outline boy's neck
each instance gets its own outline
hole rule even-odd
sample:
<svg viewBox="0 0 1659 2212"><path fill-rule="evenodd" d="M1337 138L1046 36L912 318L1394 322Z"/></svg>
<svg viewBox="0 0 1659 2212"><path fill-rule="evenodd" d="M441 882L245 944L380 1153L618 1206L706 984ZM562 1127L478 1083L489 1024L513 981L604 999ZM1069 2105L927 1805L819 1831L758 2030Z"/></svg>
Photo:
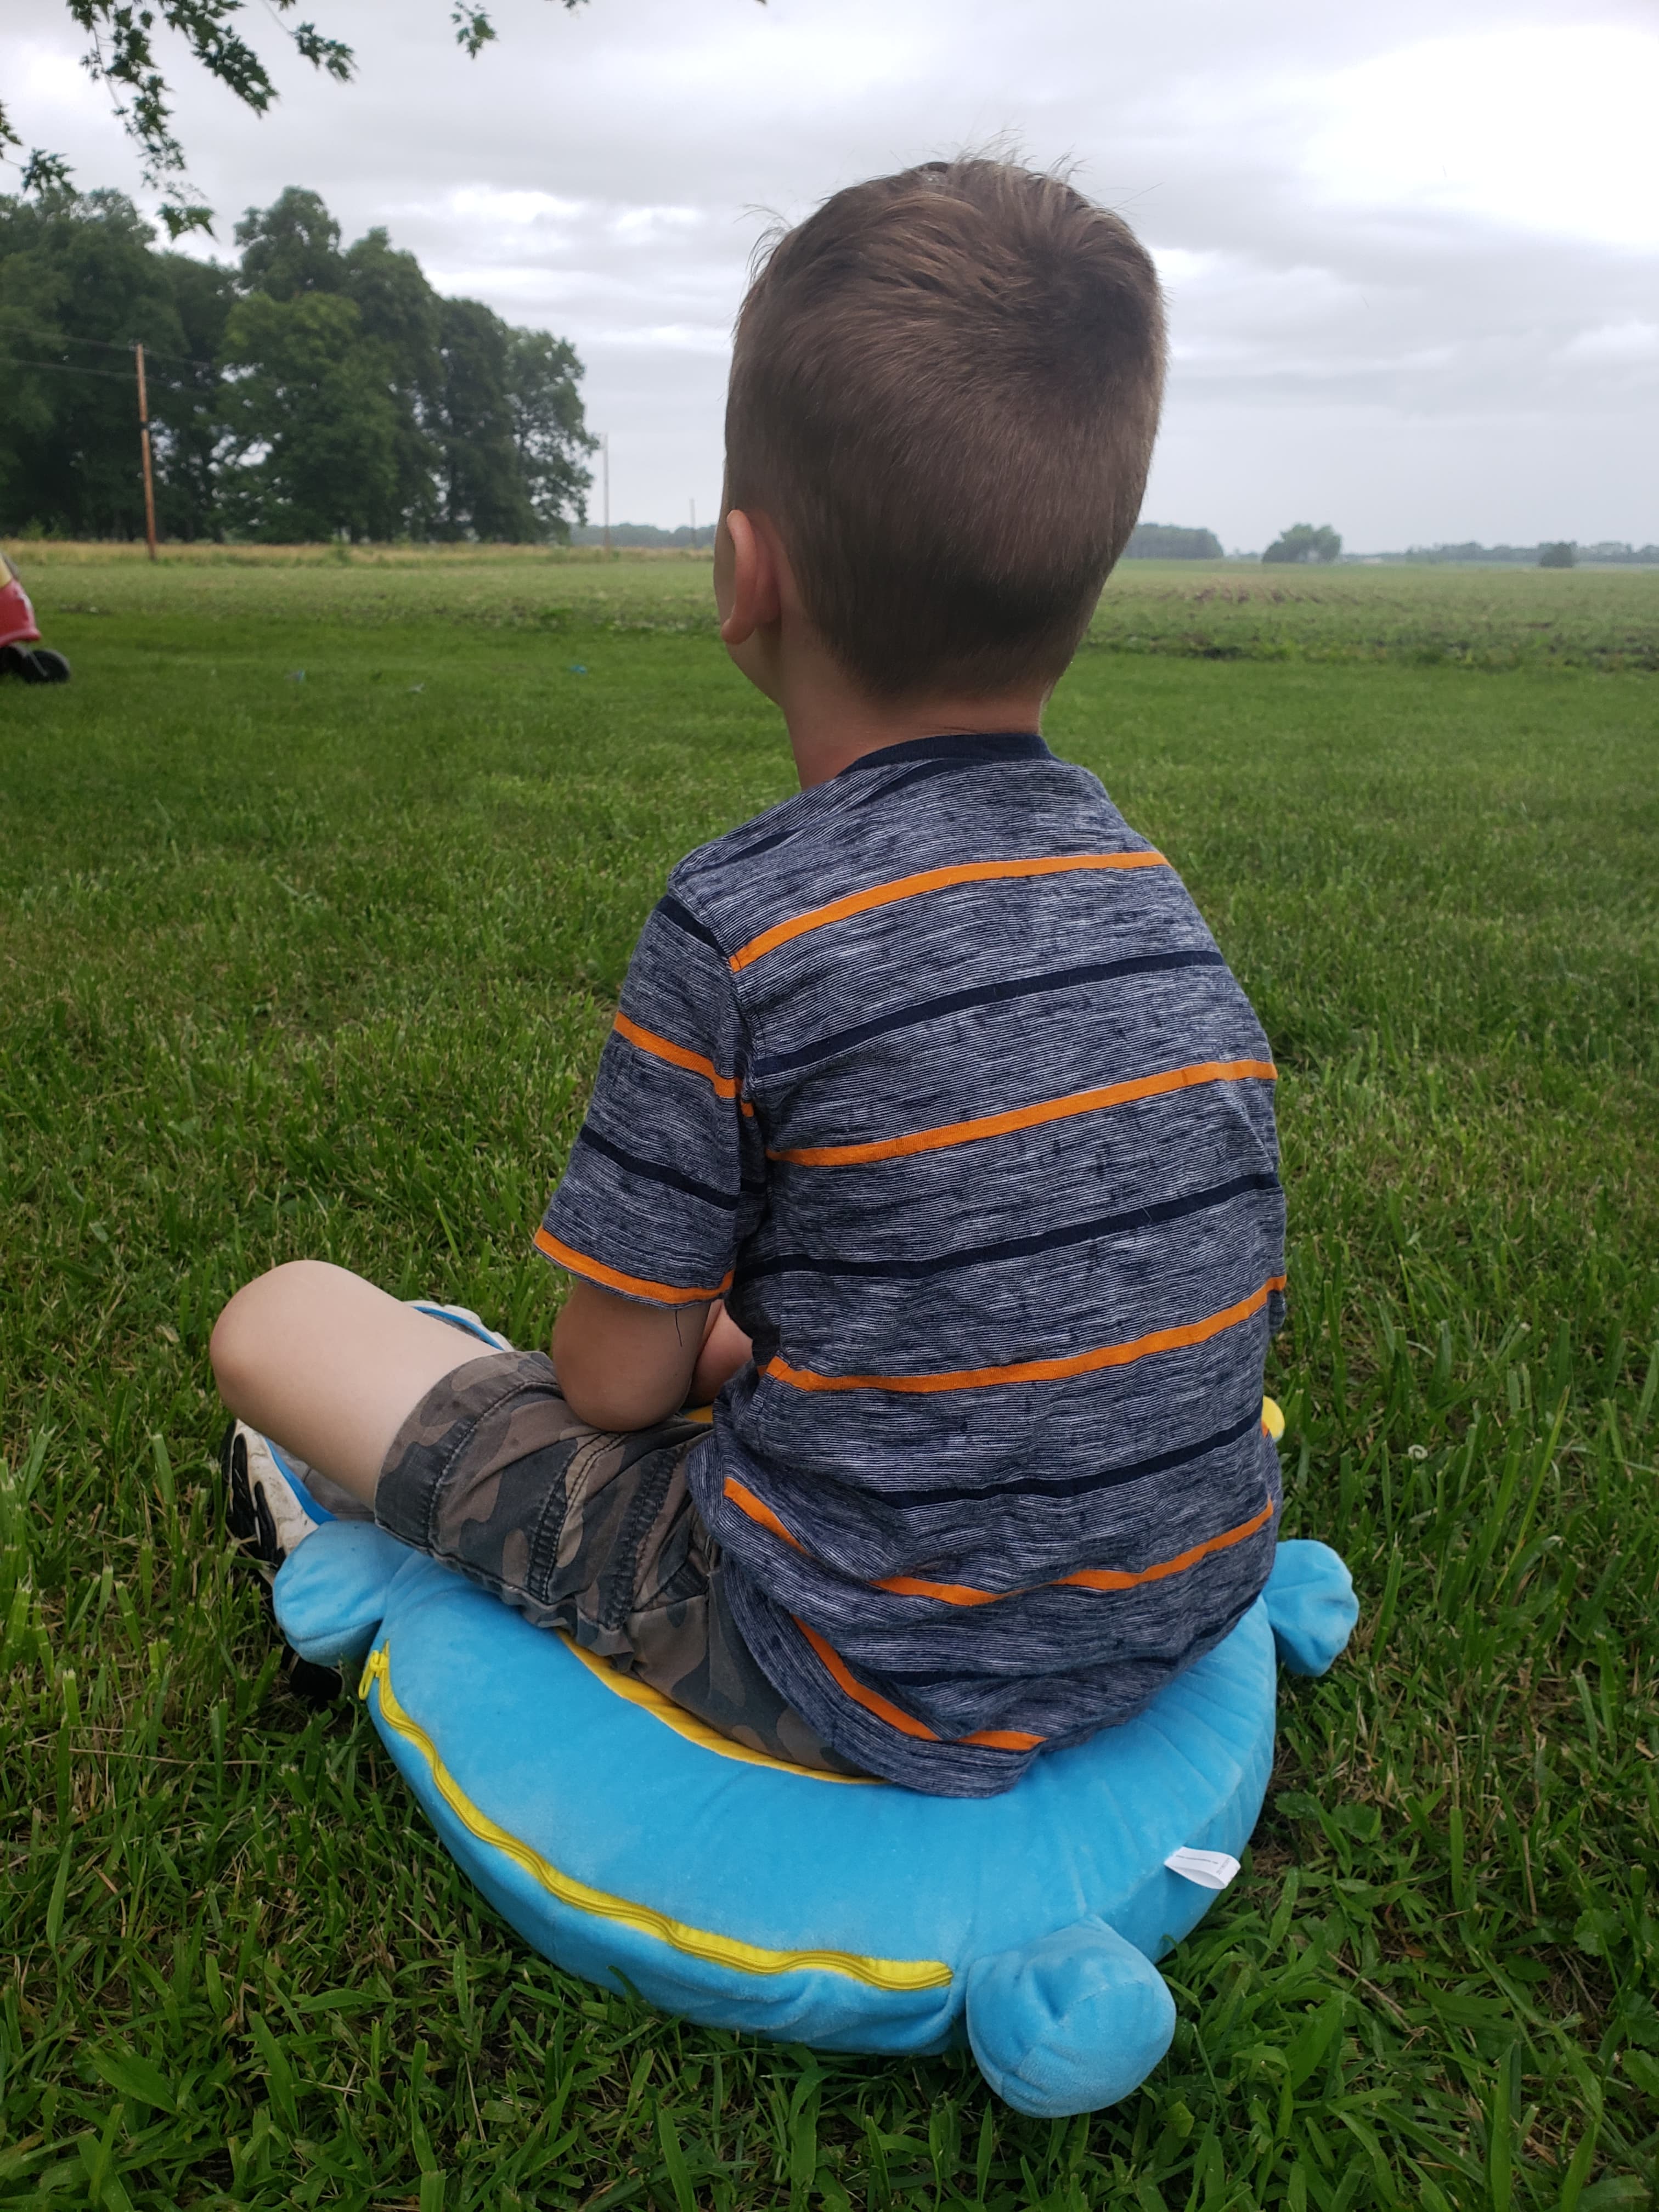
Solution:
<svg viewBox="0 0 1659 2212"><path fill-rule="evenodd" d="M990 696L927 696L896 702L874 699L854 687L836 670L828 680L787 687L778 702L783 712L801 787L807 790L830 780L865 756L907 741L932 736L1017 732L1039 732L1049 686L1032 686Z"/></svg>
<svg viewBox="0 0 1659 2212"><path fill-rule="evenodd" d="M724 511L716 538L714 580L722 641L738 668L781 709L803 790L824 783L863 757L896 744L927 736L1039 731L1053 681L1036 678L998 693L965 696L943 690L895 702L875 696L859 686L807 615L777 525L765 512Z"/></svg>

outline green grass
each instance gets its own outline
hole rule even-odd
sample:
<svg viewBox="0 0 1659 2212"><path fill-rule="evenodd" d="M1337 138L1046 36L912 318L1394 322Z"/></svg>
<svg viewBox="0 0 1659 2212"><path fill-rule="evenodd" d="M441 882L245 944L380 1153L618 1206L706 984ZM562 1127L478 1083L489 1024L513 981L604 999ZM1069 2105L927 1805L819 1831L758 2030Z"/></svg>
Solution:
<svg viewBox="0 0 1659 2212"><path fill-rule="evenodd" d="M1239 563L1126 562L1110 580L1090 629L1091 647L1143 654L1252 659L1659 670L1659 570L1555 571L1408 567L1268 568ZM230 620L406 629L434 622L558 632L581 622L713 632L708 557L663 552L603 557L592 552L525 549L169 547L153 567L142 549L45 544L14 549L43 611L101 617L142 614L173 620L184 594L206 629Z"/></svg>
<svg viewBox="0 0 1659 2212"><path fill-rule="evenodd" d="M0 690L0 2206L637 2206L1366 2207L1599 2212L1651 2203L1659 2159L1659 1697L1657 1410L1659 690L1645 674L1408 665L1474 605L1466 578L1412 579L1413 639L1366 658L1401 597L1388 571L1291 580L1319 601L1267 602L1288 658L1086 651L1054 705L1049 732L1177 861L1259 1008L1279 1058L1294 1296L1272 1384L1288 1408L1287 1526L1343 1549L1364 1603L1352 1651L1323 1682L1283 1686L1279 1765L1244 1876L1166 1964L1181 2011L1175 2047L1143 2091L1107 2114L1048 2125L997 2106L969 2062L843 2062L690 2028L576 1983L525 1952L436 1848L356 1708L313 1717L287 1695L256 1597L216 1529L206 1337L218 1304L253 1269L305 1252L471 1303L525 1342L545 1334L556 1288L526 1241L572 1137L633 935L674 858L791 787L775 719L727 669L696 603L706 568L521 560L142 564L29 549L28 580L77 674L67 690ZM1654 648L1653 579L1487 577L1492 657L1531 661L1536 608ZM1152 605L1166 569L1123 586Z"/></svg>

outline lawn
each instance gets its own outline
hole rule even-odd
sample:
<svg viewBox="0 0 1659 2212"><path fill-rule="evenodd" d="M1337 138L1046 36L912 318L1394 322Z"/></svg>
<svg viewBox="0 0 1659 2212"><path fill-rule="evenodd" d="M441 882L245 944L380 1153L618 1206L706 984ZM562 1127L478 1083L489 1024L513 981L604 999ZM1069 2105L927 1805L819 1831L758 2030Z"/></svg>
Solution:
<svg viewBox="0 0 1659 2212"><path fill-rule="evenodd" d="M673 860L792 787L776 719L726 667L704 611L707 563L472 555L137 560L15 547L71 686L0 690L0 2206L761 2207L1550 2208L1646 2207L1659 2180L1659 575L1139 570L1115 584L1048 726L1180 867L1261 1014L1277 1054L1291 1231L1291 1317L1269 1382L1286 1407L1286 1528L1340 1547L1364 1607L1352 1650L1324 1681L1283 1685L1279 1764L1245 1874L1165 1965L1181 2012L1175 2045L1144 2090L1107 2113L1051 2125L998 2106L969 2061L840 2061L679 2026L532 1958L448 1864L355 1705L313 1715L286 1692L257 1594L219 1533L206 1338L218 1305L249 1272L304 1252L471 1304L524 1343L544 1340L559 1288L527 1241L573 1137L633 937Z"/></svg>

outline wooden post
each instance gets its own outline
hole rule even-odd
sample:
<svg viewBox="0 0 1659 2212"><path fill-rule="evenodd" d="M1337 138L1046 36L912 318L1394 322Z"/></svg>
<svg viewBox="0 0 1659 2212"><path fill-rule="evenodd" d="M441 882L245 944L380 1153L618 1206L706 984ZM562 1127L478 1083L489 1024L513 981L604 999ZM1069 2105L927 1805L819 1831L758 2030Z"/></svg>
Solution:
<svg viewBox="0 0 1659 2212"><path fill-rule="evenodd" d="M604 532L603 550L608 557L611 551L610 498L608 433L601 437Z"/></svg>
<svg viewBox="0 0 1659 2212"><path fill-rule="evenodd" d="M147 539L149 558L153 562L157 559L157 549L150 433L147 404L143 347L141 342L135 344Z"/></svg>

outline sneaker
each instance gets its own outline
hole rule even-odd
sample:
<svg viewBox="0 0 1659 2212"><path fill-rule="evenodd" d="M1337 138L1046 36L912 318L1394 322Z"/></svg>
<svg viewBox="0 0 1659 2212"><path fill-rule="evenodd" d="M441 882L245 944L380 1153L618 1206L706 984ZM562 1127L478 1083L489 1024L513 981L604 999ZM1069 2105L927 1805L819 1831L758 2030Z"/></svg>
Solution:
<svg viewBox="0 0 1659 2212"><path fill-rule="evenodd" d="M313 1471L284 1453L271 1440L237 1419L227 1430L221 1448L221 1464L227 1492L226 1517L228 1532L269 1583L295 1547L322 1523L338 1517L307 1487Z"/></svg>
<svg viewBox="0 0 1659 2212"><path fill-rule="evenodd" d="M504 1351L513 1348L506 1339L492 1330L471 1310L428 1299L416 1299L407 1302L417 1310L441 1321L475 1337L491 1348Z"/></svg>

